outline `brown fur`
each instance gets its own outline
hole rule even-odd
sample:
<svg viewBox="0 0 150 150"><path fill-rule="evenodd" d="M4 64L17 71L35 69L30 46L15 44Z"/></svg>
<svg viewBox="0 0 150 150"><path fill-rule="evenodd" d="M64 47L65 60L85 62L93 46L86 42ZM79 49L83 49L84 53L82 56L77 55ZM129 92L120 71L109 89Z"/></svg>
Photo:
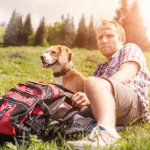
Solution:
<svg viewBox="0 0 150 150"><path fill-rule="evenodd" d="M51 68L53 71L54 72L58 72L66 69L70 66L72 65L72 52L68 47L60 45L56 45L48 48L47 52L42 55L41 58L41 59L43 63L43 67L47 68ZM84 83L85 77L80 73L76 70L74 69L69 70L66 74L62 76L62 85L66 88L74 92L83 92L84 90ZM51 66L48 64L51 64L56 61L57 59L58 61L59 62ZM50 59L49 57L50 55Z"/></svg>
<svg viewBox="0 0 150 150"><path fill-rule="evenodd" d="M80 74L77 70L73 69L71 70L67 73L67 74L63 76L63 86L70 90L74 92L84 92L84 84L85 76L84 78L82 74L81 76L81 72Z"/></svg>

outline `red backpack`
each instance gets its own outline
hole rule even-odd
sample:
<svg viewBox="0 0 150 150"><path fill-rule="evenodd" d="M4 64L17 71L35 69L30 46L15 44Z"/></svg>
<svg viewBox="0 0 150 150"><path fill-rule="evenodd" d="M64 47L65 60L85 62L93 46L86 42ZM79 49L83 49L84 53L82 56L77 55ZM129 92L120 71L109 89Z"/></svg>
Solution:
<svg viewBox="0 0 150 150"><path fill-rule="evenodd" d="M50 119L55 120L56 118L60 120L64 119L64 118L68 119L71 116L75 114L71 109L72 113L68 116L69 113L71 113L66 111L65 115L64 113L60 118L57 118L57 112L59 111L61 103L66 103L68 108L72 108L71 103L71 97L73 93L59 85L49 83L37 82L33 82L29 81L29 82L22 84L18 84L16 85L3 95L2 99L0 101L0 138L4 137L4 140L8 138L9 137L15 137L19 143L23 143L22 139L24 139L24 142L29 140L29 138L30 134L34 134L38 136L39 138L43 139L47 136L45 134L50 135L50 133L46 133L47 128L50 123L49 121Z"/></svg>

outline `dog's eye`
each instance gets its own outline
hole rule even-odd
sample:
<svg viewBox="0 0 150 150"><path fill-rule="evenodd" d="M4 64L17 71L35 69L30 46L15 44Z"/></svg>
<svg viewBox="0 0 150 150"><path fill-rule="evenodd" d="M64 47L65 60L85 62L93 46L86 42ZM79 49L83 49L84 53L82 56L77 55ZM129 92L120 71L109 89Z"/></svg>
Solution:
<svg viewBox="0 0 150 150"><path fill-rule="evenodd" d="M52 54L55 54L57 52L55 51L51 51Z"/></svg>

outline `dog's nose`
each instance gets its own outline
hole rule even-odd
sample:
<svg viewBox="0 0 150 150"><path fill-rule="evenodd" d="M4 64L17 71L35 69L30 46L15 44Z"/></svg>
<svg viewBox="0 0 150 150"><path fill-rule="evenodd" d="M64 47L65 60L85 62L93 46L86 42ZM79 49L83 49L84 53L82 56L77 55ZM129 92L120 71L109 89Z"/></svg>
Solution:
<svg viewBox="0 0 150 150"><path fill-rule="evenodd" d="M40 55L41 60L45 59L44 58L43 54L41 57Z"/></svg>

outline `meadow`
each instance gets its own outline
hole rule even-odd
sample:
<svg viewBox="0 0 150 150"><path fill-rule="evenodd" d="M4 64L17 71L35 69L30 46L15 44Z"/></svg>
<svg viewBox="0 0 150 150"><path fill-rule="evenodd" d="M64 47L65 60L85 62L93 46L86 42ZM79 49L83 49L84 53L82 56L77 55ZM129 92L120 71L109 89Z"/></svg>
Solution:
<svg viewBox="0 0 150 150"><path fill-rule="evenodd" d="M54 79L51 70L42 68L42 65L40 60L40 56L46 49L46 47L9 47L5 48L0 48L0 97L13 86L18 83L23 83L29 81L37 81L50 82L54 82ZM119 132L122 137L117 146L108 148L106 149L115 150L150 150L150 123L141 124L132 126L126 127L124 131ZM91 76L97 64L103 61L104 57L101 56L98 51L94 50L78 49L74 48L72 50L74 54L73 60L74 66L79 71L86 76ZM69 147L65 147L64 140L63 138L61 146L57 145L55 141L51 142L43 142L39 140L34 136L31 139L31 144L27 147L24 145L21 146L8 143L3 147L0 147L0 149L19 150L25 150L23 149L32 150L57 150L55 149L62 150L66 149L71 150L73 149ZM147 60L148 68L150 69L150 52L145 52L144 54Z"/></svg>

